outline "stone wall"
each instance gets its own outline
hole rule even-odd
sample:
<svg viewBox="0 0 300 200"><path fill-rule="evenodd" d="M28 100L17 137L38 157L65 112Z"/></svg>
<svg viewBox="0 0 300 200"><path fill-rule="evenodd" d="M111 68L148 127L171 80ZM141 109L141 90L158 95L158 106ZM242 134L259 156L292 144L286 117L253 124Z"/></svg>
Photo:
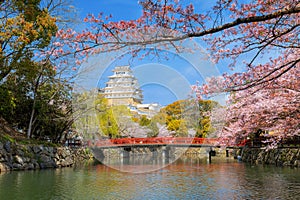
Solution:
<svg viewBox="0 0 300 200"><path fill-rule="evenodd" d="M105 158L109 158L113 159L122 157L123 156L128 157L126 156L143 155L150 155L154 153L161 156L163 147L161 146L159 147L142 147L126 148L122 147L118 148L98 149L93 149L93 153L96 158L101 160L101 159ZM124 154L122 153L126 152L126 154Z"/></svg>
<svg viewBox="0 0 300 200"><path fill-rule="evenodd" d="M51 168L66 167L74 165L76 161L88 159L92 156L86 149L82 148L74 149L67 147L49 147L41 145L24 145L11 142L7 141L5 142L0 142L0 173L5 171L18 170L40 169L47 168Z"/></svg>
<svg viewBox="0 0 300 200"><path fill-rule="evenodd" d="M245 162L253 164L269 164L279 166L283 166L300 167L300 149L299 147L297 148L283 148L273 149L266 151L265 149L255 148L244 148L238 152L236 153L242 157L240 157L243 162Z"/></svg>
<svg viewBox="0 0 300 200"><path fill-rule="evenodd" d="M210 147L203 147L199 148L195 147L186 149L187 148L183 148L177 147L175 149L175 154L182 155L207 155L210 150L211 150L215 151L216 155L214 156L221 157L226 157L226 149L224 148L214 148L210 149Z"/></svg>

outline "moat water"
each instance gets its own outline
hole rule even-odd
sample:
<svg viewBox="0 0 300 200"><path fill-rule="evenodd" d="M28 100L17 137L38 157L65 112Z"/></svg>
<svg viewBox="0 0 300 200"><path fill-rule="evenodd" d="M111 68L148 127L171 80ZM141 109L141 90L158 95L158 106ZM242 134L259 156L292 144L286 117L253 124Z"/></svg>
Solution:
<svg viewBox="0 0 300 200"><path fill-rule="evenodd" d="M205 158L189 158L185 157L177 160L164 167L161 163L154 162L150 164L144 163L143 164L137 163L126 162L122 164L115 163L114 167L101 164L87 164L71 168L39 170L33 171L17 171L0 174L0 199L6 200L25 199L89 199L131 199L135 200L144 199L206 199L284 199L300 199L300 169L284 168L269 166L251 166L232 159L221 158L213 158L212 163L210 165ZM157 166L155 171L142 170L150 167ZM135 171L141 173L130 173Z"/></svg>

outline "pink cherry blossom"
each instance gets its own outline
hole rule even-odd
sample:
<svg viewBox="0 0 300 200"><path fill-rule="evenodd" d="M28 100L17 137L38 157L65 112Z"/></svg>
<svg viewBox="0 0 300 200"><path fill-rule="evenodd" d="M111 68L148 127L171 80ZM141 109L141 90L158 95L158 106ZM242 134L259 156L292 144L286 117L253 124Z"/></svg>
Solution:
<svg viewBox="0 0 300 200"><path fill-rule="evenodd" d="M190 38L201 38L207 45L207 49L216 65L223 59L228 63L228 68L236 71L229 72L221 77L214 77L207 81L207 85L198 85L193 88L199 98L207 97L212 94L220 92L226 92L230 93L228 111L226 115L226 126L220 134L229 142L237 141L260 129L273 134L270 140L275 144L289 137L299 134L299 84L299 65L300 5L298 0L251 0L247 1L235 0L218 0L209 12L196 13L197 8L192 4L183 4L177 0L143 0L139 2L143 9L139 18L134 20L109 21L113 16L104 16L102 12L98 16L90 15L83 20L91 27L78 33L70 29L58 31L56 35L60 43L51 51L54 57L70 55L75 56L75 60L84 61L88 56L109 51L121 50L125 48L131 51L134 57L139 51L148 47L168 48L175 45L178 52L183 50L178 41L183 41ZM243 71L239 73L235 73L242 67Z"/></svg>

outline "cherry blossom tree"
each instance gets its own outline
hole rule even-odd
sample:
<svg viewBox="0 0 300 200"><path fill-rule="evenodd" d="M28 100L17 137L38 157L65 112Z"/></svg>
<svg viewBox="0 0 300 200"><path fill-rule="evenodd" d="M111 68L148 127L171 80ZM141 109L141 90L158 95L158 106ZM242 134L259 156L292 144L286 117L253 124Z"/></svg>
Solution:
<svg viewBox="0 0 300 200"><path fill-rule="evenodd" d="M93 54L124 49L130 50L134 56L137 52L148 48L154 51L158 48L167 48L174 47L179 51L185 50L180 44L189 39L194 38L202 39L206 44L212 60L219 64L221 60L228 64L228 69L234 69L231 73L225 74L221 77L215 77L207 80L207 84L193 87L199 98L219 92L230 92L230 106L227 115L227 125L223 132L224 136L235 138L243 137L259 128L277 132L274 142L284 138L299 134L299 59L300 52L299 48L300 4L298 0L217 0L211 10L207 12L201 12L192 3L176 0L143 0L139 2L142 8L141 18L125 21L113 21L112 16L104 16L102 12L98 15L89 15L83 20L90 25L80 33L71 29L59 30L56 35L61 41L56 43L57 48L50 53L57 57L64 55L75 55L79 63L85 58ZM241 73L237 73L238 69L243 69Z"/></svg>
<svg viewBox="0 0 300 200"><path fill-rule="evenodd" d="M245 138L251 134L255 133L261 130L269 133L268 137L266 141L270 144L269 147L273 147L284 140L300 134L300 125L299 121L300 117L300 90L299 75L300 73L299 68L294 68L275 80L270 84L264 84L264 87L259 87L257 86L250 89L235 92L230 95L230 103L225 117L226 125L223 129L221 136L225 138L231 138L230 142L235 142Z"/></svg>
<svg viewBox="0 0 300 200"><path fill-rule="evenodd" d="M128 47L135 53L138 51L154 44L158 46L170 45L174 45L174 42L196 37L203 38L209 45L208 49L213 54L212 59L217 63L220 59L229 58L233 61L229 67L233 67L237 58L244 54L250 54L251 58L245 65L249 68L256 67L261 55L274 50L280 55L284 53L290 57L293 62L286 62L286 64L273 69L277 71L282 68L288 68L297 63L299 60L291 55L297 55L299 23L299 15L300 9L299 2L295 0L290 0L286 1L280 0L272 1L252 0L247 3L241 3L237 0L218 0L210 12L202 13L198 13L192 4L181 3L181 1L173 0L144 0L139 2L143 11L141 17L137 19L128 21L113 21L112 16L104 16L102 12L97 16L91 14L83 20L89 24L87 29L81 32L77 32L71 29L57 31L57 37L61 38L64 43L56 42L57 46L67 45L72 48L66 50L62 48L52 53L55 55L74 54L85 57L91 54L117 50ZM263 66L267 69L271 63ZM281 59L286 58L282 56ZM265 77L258 77L261 79Z"/></svg>

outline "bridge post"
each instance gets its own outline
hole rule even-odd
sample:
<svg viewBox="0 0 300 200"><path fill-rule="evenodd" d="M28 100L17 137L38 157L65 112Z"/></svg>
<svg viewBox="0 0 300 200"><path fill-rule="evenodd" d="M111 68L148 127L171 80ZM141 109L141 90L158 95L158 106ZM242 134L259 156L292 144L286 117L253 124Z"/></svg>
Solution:
<svg viewBox="0 0 300 200"><path fill-rule="evenodd" d="M214 148L210 147L209 146L208 155L208 163L211 164L211 157L216 155L216 151L212 149Z"/></svg>
<svg viewBox="0 0 300 200"><path fill-rule="evenodd" d="M168 163L169 162L170 152L170 148L165 146L163 146L162 149L162 158L163 164Z"/></svg>
<svg viewBox="0 0 300 200"><path fill-rule="evenodd" d="M230 150L226 149L226 157L229 157L229 151Z"/></svg>
<svg viewBox="0 0 300 200"><path fill-rule="evenodd" d="M167 158L169 157L169 153L170 149L168 147L164 146L162 148L162 157Z"/></svg>
<svg viewBox="0 0 300 200"><path fill-rule="evenodd" d="M127 149L123 148L121 148L120 151L120 157L123 158L129 157L129 151Z"/></svg>
<svg viewBox="0 0 300 200"><path fill-rule="evenodd" d="M158 153L156 149L152 147L150 150L152 153L152 155L154 158L157 157Z"/></svg>
<svg viewBox="0 0 300 200"><path fill-rule="evenodd" d="M211 164L211 153L212 149L211 146L208 152L208 163Z"/></svg>
<svg viewBox="0 0 300 200"><path fill-rule="evenodd" d="M128 164L129 164L129 158L130 160L129 155L129 151L131 151L126 148L121 148L120 151L120 160L121 158L120 162L125 165Z"/></svg>

